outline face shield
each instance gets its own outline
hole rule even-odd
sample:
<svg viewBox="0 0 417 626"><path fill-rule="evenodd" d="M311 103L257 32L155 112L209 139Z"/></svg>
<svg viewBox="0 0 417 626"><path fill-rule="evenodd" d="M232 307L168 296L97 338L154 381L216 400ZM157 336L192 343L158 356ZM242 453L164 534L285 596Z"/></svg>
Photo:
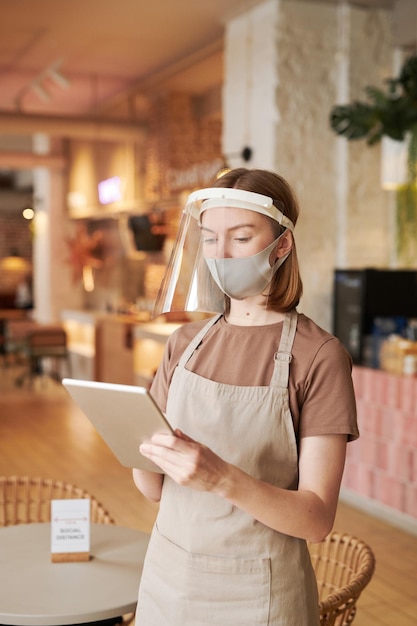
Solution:
<svg viewBox="0 0 417 626"><path fill-rule="evenodd" d="M196 191L189 196L181 218L179 229L169 262L155 303L154 316L169 312L179 311L217 313L221 313L225 311L226 297L224 291L220 288L215 271L213 276L213 263L215 259L224 259L233 262L234 257L250 257L256 258L261 250L268 248L268 255L278 240L272 234L272 229L268 221L258 216L267 216L285 228L293 231L293 224L273 202L271 198L257 193L231 188L209 188ZM255 240L258 248L252 256L249 242Z"/></svg>

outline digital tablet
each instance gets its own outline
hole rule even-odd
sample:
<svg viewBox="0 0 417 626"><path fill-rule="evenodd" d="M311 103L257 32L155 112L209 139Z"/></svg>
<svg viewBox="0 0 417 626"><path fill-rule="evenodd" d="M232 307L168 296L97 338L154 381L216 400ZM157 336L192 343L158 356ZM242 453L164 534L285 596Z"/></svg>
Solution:
<svg viewBox="0 0 417 626"><path fill-rule="evenodd" d="M146 388L134 386L81 380L65 378L62 383L74 401L81 409L122 465L132 468L136 468L161 473L161 469L142 455L139 450L139 445L150 438L154 433L173 433L172 429Z"/></svg>

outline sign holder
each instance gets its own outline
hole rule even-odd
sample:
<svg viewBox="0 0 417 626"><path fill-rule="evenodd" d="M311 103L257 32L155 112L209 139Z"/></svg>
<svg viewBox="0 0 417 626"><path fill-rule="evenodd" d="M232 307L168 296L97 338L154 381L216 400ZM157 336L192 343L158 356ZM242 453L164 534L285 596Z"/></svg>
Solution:
<svg viewBox="0 0 417 626"><path fill-rule="evenodd" d="M90 498L77 499L51 500L51 561L55 563L62 562L77 562L90 560Z"/></svg>

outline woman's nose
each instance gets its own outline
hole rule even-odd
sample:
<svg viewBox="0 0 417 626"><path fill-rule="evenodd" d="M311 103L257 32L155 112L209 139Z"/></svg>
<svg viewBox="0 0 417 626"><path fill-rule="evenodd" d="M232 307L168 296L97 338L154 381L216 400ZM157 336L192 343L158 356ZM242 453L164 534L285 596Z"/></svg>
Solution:
<svg viewBox="0 0 417 626"><path fill-rule="evenodd" d="M216 258L229 258L233 255L231 253L230 246L224 241L219 242L217 243L216 250Z"/></svg>
<svg viewBox="0 0 417 626"><path fill-rule="evenodd" d="M217 241L216 256L219 259L227 259L231 257L232 256L232 252L230 244L227 239L228 238L219 238L218 243Z"/></svg>
<svg viewBox="0 0 417 626"><path fill-rule="evenodd" d="M227 244L223 236L218 236L213 240L213 244L208 248L209 255L213 258L219 258L217 259L225 258L230 256L230 251L228 250L229 246Z"/></svg>

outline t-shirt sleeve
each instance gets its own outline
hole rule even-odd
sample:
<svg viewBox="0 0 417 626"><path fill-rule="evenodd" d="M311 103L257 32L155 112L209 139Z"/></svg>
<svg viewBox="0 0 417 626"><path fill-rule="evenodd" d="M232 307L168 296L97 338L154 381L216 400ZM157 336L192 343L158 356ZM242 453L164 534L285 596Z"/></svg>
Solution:
<svg viewBox="0 0 417 626"><path fill-rule="evenodd" d="M200 328L201 324L191 323L184 324L177 329L169 336L164 350L162 359L152 382L150 389L150 393L162 411L165 414L167 405L169 387L171 383L172 377L180 357L188 345Z"/></svg>
<svg viewBox="0 0 417 626"><path fill-rule="evenodd" d="M356 404L352 378L352 365L350 356L338 339L331 337L322 344L315 355L305 379L304 398L300 413L299 431L300 437L313 436L327 434L346 434L349 440L355 440L359 435L356 413Z"/></svg>

